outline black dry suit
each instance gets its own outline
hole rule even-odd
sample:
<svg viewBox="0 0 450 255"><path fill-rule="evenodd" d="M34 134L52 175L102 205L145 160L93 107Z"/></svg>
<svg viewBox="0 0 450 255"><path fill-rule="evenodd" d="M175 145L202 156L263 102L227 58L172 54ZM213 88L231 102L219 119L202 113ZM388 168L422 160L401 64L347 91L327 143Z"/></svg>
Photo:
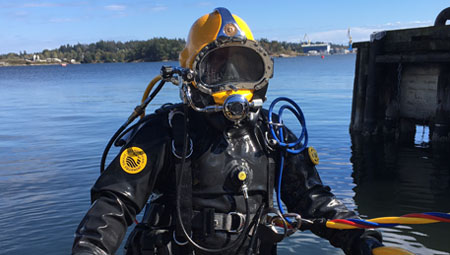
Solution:
<svg viewBox="0 0 450 255"><path fill-rule="evenodd" d="M145 213L143 222L137 225L126 244L127 254L189 254L192 250L191 244L181 245L186 242L177 223L176 209L176 172L180 165L179 139L173 137L179 136L179 129L170 126L177 115L182 116L183 106L171 106L156 111L156 113L145 117L131 135L119 154L101 175L91 190L92 206L78 227L73 248L73 254L114 254L119 247L126 233L127 227L133 223L137 215L145 206L151 194L152 199ZM279 166L279 151L267 145L267 112L263 111L258 117L237 127L225 120L222 113L206 114L188 110L187 132L190 139L187 148L188 157L184 167L188 173L183 180L181 196L182 216L184 225L196 242L205 247L220 248L226 246L239 236L241 231L248 231L240 244L221 254L237 254L246 252L251 239L248 235L250 229L241 229L247 213L252 223L256 222L256 215L262 205L271 208L274 185ZM315 168L305 149L301 154L286 156L281 193L281 197L290 212L298 213L304 218L324 218L329 219L355 217L354 212L348 210L330 191L329 187L323 185ZM361 230L337 230L327 229L323 224L313 225L311 230L316 234L329 240L333 246L342 248L346 253L351 253L357 240L365 232ZM121 165L128 163L121 159L122 152L133 147L142 149L147 158L144 169L137 173L127 173ZM276 245L256 240L253 251L257 254L276 254ZM248 187L248 213L241 189L242 183L237 176L239 170L244 170L246 177L245 182ZM128 162L132 167L143 162ZM206 254L202 251L195 250L195 254Z"/></svg>

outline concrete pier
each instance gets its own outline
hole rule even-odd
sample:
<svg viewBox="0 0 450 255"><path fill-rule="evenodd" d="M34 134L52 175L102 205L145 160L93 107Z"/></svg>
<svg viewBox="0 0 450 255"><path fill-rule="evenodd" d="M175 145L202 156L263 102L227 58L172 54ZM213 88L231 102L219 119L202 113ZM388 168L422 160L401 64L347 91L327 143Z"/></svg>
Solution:
<svg viewBox="0 0 450 255"><path fill-rule="evenodd" d="M449 7L437 17L435 26L429 27L378 32L372 35L370 42L353 43L353 47L358 49L356 64L350 133L366 136L382 135L397 140L409 143L414 141L416 125L428 126L430 131L430 141L450 142L450 25L445 25L446 18L450 13Z"/></svg>

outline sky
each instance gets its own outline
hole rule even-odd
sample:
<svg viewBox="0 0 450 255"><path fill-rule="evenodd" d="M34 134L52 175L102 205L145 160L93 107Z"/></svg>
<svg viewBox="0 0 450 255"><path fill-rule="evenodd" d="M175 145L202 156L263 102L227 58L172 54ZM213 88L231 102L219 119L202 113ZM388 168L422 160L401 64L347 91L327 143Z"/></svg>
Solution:
<svg viewBox="0 0 450 255"><path fill-rule="evenodd" d="M150 39L154 37L185 38L193 22L202 15L212 12L217 7L225 7L246 21L253 33L256 39L266 38L272 40L298 42L308 40L329 42L339 44L348 44L347 32L349 28L354 42L370 40L370 33L378 31L431 26L439 12L450 6L450 0L374 0L370 1L360 0L348 0L334 1L330 0L302 1L261 0L257 1L245 0L212 1L204 0L155 0L151 1L99 0L46 0L42 1L22 0L0 0L0 54L25 52L29 53L40 52L45 49L54 49L67 44L87 44L103 40L125 41Z"/></svg>

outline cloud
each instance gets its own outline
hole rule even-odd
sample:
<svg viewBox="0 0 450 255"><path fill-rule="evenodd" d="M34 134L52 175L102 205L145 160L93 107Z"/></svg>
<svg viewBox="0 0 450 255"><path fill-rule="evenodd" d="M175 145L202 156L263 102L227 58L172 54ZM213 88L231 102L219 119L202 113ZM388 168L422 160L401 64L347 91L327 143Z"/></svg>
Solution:
<svg viewBox="0 0 450 255"><path fill-rule="evenodd" d="M350 27L350 33L352 37L353 42L365 41L369 41L372 33L388 30L392 30L412 28L422 27L426 26L430 26L433 24L432 21L413 21L409 22L391 22L389 23L371 26L357 27ZM308 33L309 41L316 42L314 41L330 42L340 44L346 44L350 41L347 34L348 32L348 28L338 29L325 31ZM293 42L304 41L303 37L296 37L292 38L288 38L287 40Z"/></svg>
<svg viewBox="0 0 450 255"><path fill-rule="evenodd" d="M49 20L49 22L54 23L66 23L78 21L76 19L68 18L53 18Z"/></svg>
<svg viewBox="0 0 450 255"><path fill-rule="evenodd" d="M106 8L104 9L111 11L123 11L127 8L126 7L125 5L109 5L104 7Z"/></svg>
<svg viewBox="0 0 450 255"><path fill-rule="evenodd" d="M29 16L29 12L25 11L19 11L11 13L11 16L18 18L28 17Z"/></svg>
<svg viewBox="0 0 450 255"><path fill-rule="evenodd" d="M29 8L44 7L56 7L61 6L60 4L50 3L26 3L21 6L21 7L25 8Z"/></svg>
<svg viewBox="0 0 450 255"><path fill-rule="evenodd" d="M396 21L398 22L388 23L380 26L382 27L393 27L397 29L404 28L408 28L420 26L427 26L432 25L432 21L416 21L404 22Z"/></svg>
<svg viewBox="0 0 450 255"><path fill-rule="evenodd" d="M168 9L167 6L159 5L160 6L155 6L150 8L150 10L155 12L164 11Z"/></svg>
<svg viewBox="0 0 450 255"><path fill-rule="evenodd" d="M212 2L208 2L204 1L206 2L200 2L196 3L196 6L199 7L204 7L213 6L213 3Z"/></svg>
<svg viewBox="0 0 450 255"><path fill-rule="evenodd" d="M13 3L15 2L9 3L0 3L0 8L3 9L14 9L33 8L37 8L58 7L70 7L85 6L89 4L89 2L85 1L74 1L76 2L58 3L51 3L47 2L39 3L32 3L34 2L28 3Z"/></svg>

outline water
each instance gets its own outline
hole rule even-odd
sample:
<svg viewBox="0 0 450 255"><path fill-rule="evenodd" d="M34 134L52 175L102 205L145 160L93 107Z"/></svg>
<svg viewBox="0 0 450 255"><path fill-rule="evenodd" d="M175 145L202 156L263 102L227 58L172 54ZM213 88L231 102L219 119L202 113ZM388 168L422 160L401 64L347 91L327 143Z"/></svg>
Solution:
<svg viewBox="0 0 450 255"><path fill-rule="evenodd" d="M8 67L0 68L0 210L0 254L70 254L75 229L90 205L89 191L98 176L100 157L108 139L125 120L139 101L146 86L163 64L176 65L175 62L158 63L99 64L59 66ZM450 212L450 165L446 156L433 151L420 134L416 138L416 146L402 147L386 141L365 141L348 134L350 118L355 56L351 55L336 56L287 58L275 59L275 74L268 93L268 103L279 96L287 96L299 103L306 117L310 138L310 144L318 150L320 158L319 171L322 179L345 204L367 218L398 215L415 212L437 211ZM382 229L386 244L405 248L417 254L450 254L448 239L450 228L446 222L428 225L396 227L392 229ZM279 245L279 254L344 254L340 250L332 247L327 241L316 237L309 232L296 234ZM177 87L167 84L149 107L153 110L164 102L179 102ZM287 114L287 124L293 128L297 122Z"/></svg>

